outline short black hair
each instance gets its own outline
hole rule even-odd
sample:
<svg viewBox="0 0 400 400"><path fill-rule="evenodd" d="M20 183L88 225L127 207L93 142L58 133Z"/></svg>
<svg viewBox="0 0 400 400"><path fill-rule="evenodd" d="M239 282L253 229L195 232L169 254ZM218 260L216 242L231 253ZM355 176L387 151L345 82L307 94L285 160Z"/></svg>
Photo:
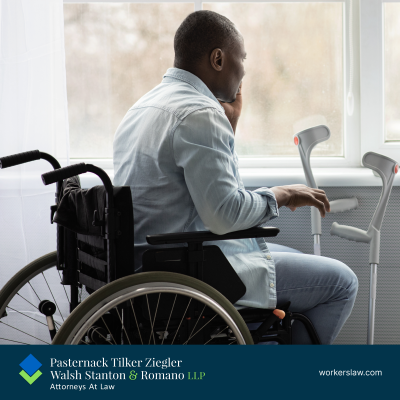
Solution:
<svg viewBox="0 0 400 400"><path fill-rule="evenodd" d="M239 34L233 23L227 18L215 12L206 10L201 10L189 14L181 24L176 32L174 39L174 43L175 57L174 66L178 68L190 68L205 55L209 55L216 48L226 49L234 43Z"/></svg>

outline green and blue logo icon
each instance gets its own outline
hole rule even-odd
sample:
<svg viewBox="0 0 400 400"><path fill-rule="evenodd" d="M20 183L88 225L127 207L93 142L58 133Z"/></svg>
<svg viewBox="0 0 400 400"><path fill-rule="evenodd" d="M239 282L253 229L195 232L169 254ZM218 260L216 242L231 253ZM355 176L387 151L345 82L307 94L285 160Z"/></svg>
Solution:
<svg viewBox="0 0 400 400"><path fill-rule="evenodd" d="M26 358L19 364L22 369L20 373L20 374L30 385L36 381L42 374L40 370L38 369L43 365L31 354Z"/></svg>

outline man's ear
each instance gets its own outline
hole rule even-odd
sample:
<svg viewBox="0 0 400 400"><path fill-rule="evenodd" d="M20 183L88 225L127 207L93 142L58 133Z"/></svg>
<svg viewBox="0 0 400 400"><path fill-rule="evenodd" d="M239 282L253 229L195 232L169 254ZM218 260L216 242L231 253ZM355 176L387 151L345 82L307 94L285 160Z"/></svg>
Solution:
<svg viewBox="0 0 400 400"><path fill-rule="evenodd" d="M213 50L210 56L210 63L212 67L213 68L217 71L221 71L223 69L224 61L224 54L222 50L218 48L217 48Z"/></svg>

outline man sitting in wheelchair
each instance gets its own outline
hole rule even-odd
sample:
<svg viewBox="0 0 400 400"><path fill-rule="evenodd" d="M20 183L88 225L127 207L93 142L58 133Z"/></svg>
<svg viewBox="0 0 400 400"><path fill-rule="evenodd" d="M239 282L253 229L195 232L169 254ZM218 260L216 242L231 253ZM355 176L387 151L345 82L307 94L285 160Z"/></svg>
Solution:
<svg viewBox="0 0 400 400"><path fill-rule="evenodd" d="M280 186L249 191L245 189L239 175L238 160L235 150L235 133L242 106L242 82L246 55L243 37L234 24L223 16L211 11L197 11L187 16L176 32L174 42L175 56L174 67L167 70L161 83L130 108L118 128L114 140L114 186L130 186L134 211L135 265L137 273L142 271L142 256L145 250L151 247L146 241L146 235L153 233L208 231L221 235L261 225L279 216L278 208L285 206L295 211L297 207L310 206L317 207L323 218L329 210L329 202L324 191L301 185ZM236 306L266 309L278 308L290 300L290 311L303 313L312 321L323 344L332 344L352 311L358 288L357 277L348 266L336 260L302 253L294 249L265 242L263 237L207 242L219 247L246 287L246 294L236 302ZM293 323L293 343L304 344L310 343L310 338L305 328L297 321Z"/></svg>

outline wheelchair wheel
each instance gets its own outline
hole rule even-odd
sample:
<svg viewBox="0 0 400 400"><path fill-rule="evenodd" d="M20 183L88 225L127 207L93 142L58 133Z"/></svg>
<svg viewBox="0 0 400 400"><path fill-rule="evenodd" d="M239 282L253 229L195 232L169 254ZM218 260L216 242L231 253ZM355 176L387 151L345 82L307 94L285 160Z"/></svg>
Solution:
<svg viewBox="0 0 400 400"><path fill-rule="evenodd" d="M60 285L61 277L61 271L57 271L57 252L52 252L41 257L24 267L9 280L0 291L0 344L51 344L51 338L45 315L39 311L40 303L46 300L54 304L55 310L53 317L56 331L70 314L70 299L65 286Z"/></svg>
<svg viewBox="0 0 400 400"><path fill-rule="evenodd" d="M167 272L144 272L116 280L93 293L74 310L59 330L52 344L161 344L253 344L252 338L245 322L230 302L218 291L201 281L185 275Z"/></svg>

